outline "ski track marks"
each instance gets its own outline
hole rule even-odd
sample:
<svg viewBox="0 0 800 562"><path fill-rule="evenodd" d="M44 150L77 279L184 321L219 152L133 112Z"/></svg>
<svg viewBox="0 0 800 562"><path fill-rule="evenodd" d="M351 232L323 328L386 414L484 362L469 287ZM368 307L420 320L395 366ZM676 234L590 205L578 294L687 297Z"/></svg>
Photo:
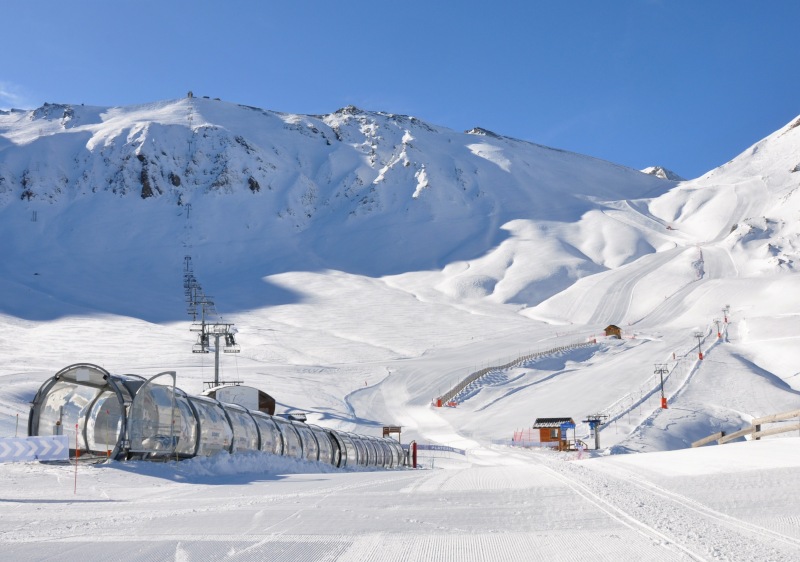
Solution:
<svg viewBox="0 0 800 562"><path fill-rule="evenodd" d="M598 303L594 312L588 322L589 325L612 322L623 323L629 308L633 292L639 281L646 276L664 265L684 252L686 248L678 248L666 251L647 255L632 263L605 274L602 279L592 290L588 291L582 301L594 300Z"/></svg>
<svg viewBox="0 0 800 562"><path fill-rule="evenodd" d="M665 547L692 560L704 561L713 560L794 561L800 557L800 540L718 512L695 501L623 471L613 474L591 469L574 462L549 461L546 466L553 474L577 493L603 510L611 517L661 543Z"/></svg>

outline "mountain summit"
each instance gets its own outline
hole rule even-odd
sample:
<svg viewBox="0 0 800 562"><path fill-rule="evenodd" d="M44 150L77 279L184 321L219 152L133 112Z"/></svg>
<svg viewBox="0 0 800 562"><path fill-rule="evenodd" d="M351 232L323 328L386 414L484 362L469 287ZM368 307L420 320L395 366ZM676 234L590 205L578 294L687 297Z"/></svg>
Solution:
<svg viewBox="0 0 800 562"><path fill-rule="evenodd" d="M658 166L644 168L642 172L646 174L653 175L662 179L666 179L672 181L684 181L686 180L674 172L665 168Z"/></svg>
<svg viewBox="0 0 800 562"><path fill-rule="evenodd" d="M33 111L13 110L0 115L0 197L49 200L101 191L122 195L165 198L181 204L197 194L252 192L270 200L276 211L296 215L299 224L316 215L321 207L334 207L361 215L368 211L395 211L416 199L431 205L442 199L453 205L470 205L497 188L528 196L559 192L562 196L637 197L658 187L634 176L631 171L606 162L505 137L477 128L464 134L431 125L413 117L361 110L351 105L328 115L312 116L286 114L209 99L189 98L121 108L102 108L48 103ZM595 182L574 181L588 173L598 175ZM550 203L549 198L536 197L539 208Z"/></svg>
<svg viewBox="0 0 800 562"><path fill-rule="evenodd" d="M456 299L476 298L535 307L585 277L619 267L670 245L725 239L733 256L759 232L770 238L768 252L777 267L795 267L794 224L784 212L756 215L759 209L787 205L792 183L797 151L796 121L722 168L692 182L675 183L666 169L651 169L650 175L594 158L505 137L478 127L461 133L408 116L346 107L327 115L293 115L204 98L186 98L126 107L105 108L51 103L30 111L13 110L0 113L0 204L9 226L33 211L47 221L47 229L10 237L10 256L22 256L29 251L55 253L46 263L62 260L67 251L84 272L117 259L140 264L143 271L179 260L189 247L199 257L225 265L216 274L247 284L253 270L263 275L290 270L336 270L374 277L419 271L437 271L436 289ZM93 246L102 239L102 251L76 252L75 247ZM468 264L468 272L456 273L453 264ZM755 186L764 177L770 189Z"/></svg>
<svg viewBox="0 0 800 562"><path fill-rule="evenodd" d="M230 244L226 261L265 260L267 255L279 255L284 267L324 267L374 275L443 267L450 261L480 256L510 236L504 226L518 219L571 222L596 207L598 201L639 198L663 193L672 185L619 165L494 134L478 128L466 133L434 126L413 117L346 107L327 115L312 116L287 114L216 100L187 98L134 106L110 108L52 104L30 111L9 111L0 116L0 205L6 208L41 208L42 214L87 213L69 220L99 224L117 213L140 217L126 235L106 233L109 245L124 244L128 236L141 246L151 235L152 224L166 211L174 224L178 213L194 217L194 241L213 238L220 244ZM260 252L236 255L243 235L263 241ZM299 244L304 251L286 256L285 248Z"/></svg>

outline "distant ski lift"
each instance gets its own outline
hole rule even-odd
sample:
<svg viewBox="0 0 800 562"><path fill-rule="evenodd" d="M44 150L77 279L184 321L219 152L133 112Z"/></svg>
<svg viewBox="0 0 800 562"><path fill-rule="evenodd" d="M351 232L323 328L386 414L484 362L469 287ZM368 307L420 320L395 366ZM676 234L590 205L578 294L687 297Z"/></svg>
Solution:
<svg viewBox="0 0 800 562"><path fill-rule="evenodd" d="M192 352L195 353L208 353L209 339L207 334L199 334L197 343L193 345Z"/></svg>
<svg viewBox="0 0 800 562"><path fill-rule="evenodd" d="M225 340L225 346L223 350L224 353L239 353L240 351L239 345L235 341L234 333L229 331L224 334Z"/></svg>

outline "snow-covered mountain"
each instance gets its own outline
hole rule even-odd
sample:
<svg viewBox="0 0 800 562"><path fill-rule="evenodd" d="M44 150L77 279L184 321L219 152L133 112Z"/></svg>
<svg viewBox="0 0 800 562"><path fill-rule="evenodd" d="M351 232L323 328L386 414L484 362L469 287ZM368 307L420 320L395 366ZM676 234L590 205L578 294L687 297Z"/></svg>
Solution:
<svg viewBox="0 0 800 562"><path fill-rule="evenodd" d="M469 207L482 196L497 204L491 192L506 191L528 200L532 191L538 198L537 211L550 213L557 204L547 193L557 193L571 198L588 197L614 198L640 196L642 192L664 188L628 170L602 161L504 137L477 127L463 134L425 123L413 117L366 111L350 106L326 116L289 115L215 100L190 98L124 108L105 108L49 104L32 111L11 110L2 115L3 156L0 183L3 196L34 200L54 200L101 192L167 199L180 205L203 193L259 193L270 202L263 207L296 218L293 227L305 226L322 215L343 211L359 217L369 213L392 214L403 210L414 199L429 209L442 200L450 207ZM585 177L590 169L597 176L592 184Z"/></svg>
<svg viewBox="0 0 800 562"><path fill-rule="evenodd" d="M582 276L638 258L653 249L646 239L597 252L596 241L559 240L545 233L555 225L570 224L607 202L663 194L671 184L610 163L501 136L477 128L465 134L427 124L415 118L346 108L325 116L287 115L215 100L190 98L127 108L97 108L49 104L33 111L12 111L0 117L0 202L6 212L25 217L35 210L50 229L68 223L70 233L43 231L34 225L30 236L13 238L14 250L24 256L48 248L53 236L73 247L98 236L104 240L105 251L131 260L133 247L156 246L168 263L179 263L189 244L202 260L206 251L220 251L225 257L209 256L209 261L224 260L226 277L237 276L240 269L258 268L261 275L293 269L332 269L373 276L443 268L450 263L492 255L494 260L509 260L508 243L519 247L511 253L529 255L504 268L500 275L478 268L444 289L457 297L478 294L502 302L534 304ZM545 289L531 285L531 269L520 265L540 254L537 245L554 246L560 257L535 273L533 281L549 281ZM517 220L536 221L544 230L528 233L516 242ZM606 246L616 246L617 239L599 234ZM166 246L167 230L182 234ZM255 249L242 239L258 241ZM123 228L115 214L125 216Z"/></svg>
<svg viewBox="0 0 800 562"><path fill-rule="evenodd" d="M200 97L128 107L106 108L49 104L32 111L13 110L0 113L0 226L4 241L0 263L0 331L14 336L0 341L5 373L53 370L75 361L105 362L113 370L176 368L190 385L208 377L201 357L192 355L182 284L185 256L191 256L196 275L220 312L238 324L243 351L235 367L284 398L283 405L303 408L346 428L388 416L426 437L491 439L537 415L606 411L649 381L650 364L689 356L695 330L705 330L729 304L738 348L727 352L744 380L770 380L770 388L741 400L741 387L699 390L691 403L701 414L677 419L677 409L630 419L614 441L635 450L677 448L711 428L726 427L797 403L795 335L800 324L800 294L797 290L800 128L795 121L699 179L679 183L589 157L502 136L478 127L462 134L415 118L348 107L323 116L290 115ZM511 375L498 386L477 391L442 428L419 409L472 370L561 342L597 336L611 322L636 339L549 365L544 381ZM663 440L666 425L682 429Z"/></svg>
<svg viewBox="0 0 800 562"><path fill-rule="evenodd" d="M243 381L276 396L278 411L303 410L311 423L375 436L383 425L401 425L403 440L453 446L465 456L425 458L426 471L342 472L255 452L154 465L111 463L79 467L0 463L3 550L16 559L118 557L133 560L280 557L295 559L505 560L597 558L663 560L667 559L794 560L800 544L796 512L798 453L796 431L760 440L689 450L692 441L720 431L733 433L761 416L800 409L800 232L800 118L761 141L731 161L695 180L679 182L475 128L463 134L407 117L348 107L326 116L289 115L208 99L189 98L132 107L106 108L48 104L35 110L0 113L0 438L23 433L31 399L43 382L69 363L94 362L115 373L151 375L174 369L179 387L196 395L213 376L212 358L194 353L183 283L186 263L226 322L236 323L241 354L222 357L222 379ZM587 415L605 415L600 450L559 454L506 446L515 430L528 430L536 417L573 417L577 436L589 442ZM491 371L462 392L456 408L433 408L431 401L482 368L509 364L525 355L533 358ZM602 335L610 323L622 329L620 340Z"/></svg>
<svg viewBox="0 0 800 562"><path fill-rule="evenodd" d="M653 175L662 179L665 179L673 181L685 181L685 179L676 173L668 169L658 166L653 166L645 168L641 172L648 174Z"/></svg>

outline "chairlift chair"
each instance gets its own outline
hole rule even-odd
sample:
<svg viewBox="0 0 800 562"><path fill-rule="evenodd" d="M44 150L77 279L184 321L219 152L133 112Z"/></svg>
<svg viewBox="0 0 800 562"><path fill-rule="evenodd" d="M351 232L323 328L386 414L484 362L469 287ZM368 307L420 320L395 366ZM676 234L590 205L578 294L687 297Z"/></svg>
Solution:
<svg viewBox="0 0 800 562"><path fill-rule="evenodd" d="M240 351L240 347L237 343L232 345L227 345L223 348L223 352L226 353L239 353Z"/></svg>

